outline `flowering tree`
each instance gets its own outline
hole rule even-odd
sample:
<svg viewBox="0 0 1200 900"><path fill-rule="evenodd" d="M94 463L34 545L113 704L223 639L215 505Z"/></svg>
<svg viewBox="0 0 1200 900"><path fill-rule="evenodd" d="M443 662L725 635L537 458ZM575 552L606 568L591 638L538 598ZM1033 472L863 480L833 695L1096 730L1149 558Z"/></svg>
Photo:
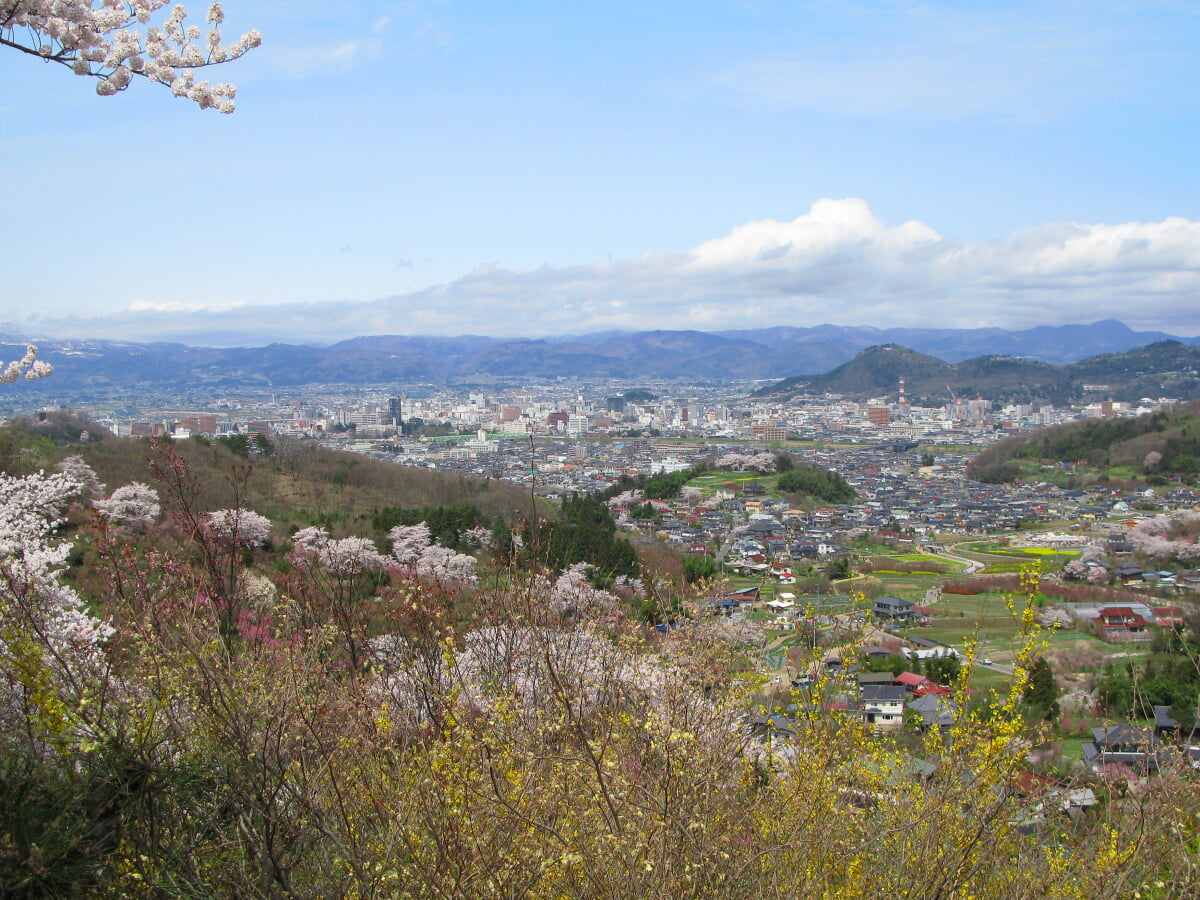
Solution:
<svg viewBox="0 0 1200 900"><path fill-rule="evenodd" d="M70 549L68 543L51 543L63 505L80 491L83 485L64 473L38 474L18 478L0 473L0 733L6 742L19 738L54 744L82 736L78 717L85 695L101 682L97 676L104 664L102 645L113 632L112 627L92 616L76 592L59 581L59 572ZM27 720L34 727L20 727L17 722Z"/></svg>
<svg viewBox="0 0 1200 900"><path fill-rule="evenodd" d="M81 492L93 496L102 496L106 486L99 481L97 474L80 455L73 455L64 458L57 463L56 468L81 485Z"/></svg>
<svg viewBox="0 0 1200 900"><path fill-rule="evenodd" d="M266 543L271 533L271 524L269 519L251 510L241 508L212 511L208 513L206 527L212 536L225 543L249 547L260 546Z"/></svg>
<svg viewBox="0 0 1200 900"><path fill-rule="evenodd" d="M754 470L764 474L776 472L777 462L773 454L766 452L760 452L755 454L729 453L718 458L716 465L720 468L724 468L736 471Z"/></svg>
<svg viewBox="0 0 1200 900"><path fill-rule="evenodd" d="M136 76L168 86L175 96L188 98L203 108L214 108L223 113L234 112L235 85L222 83L195 80L195 71L235 60L261 44L261 35L254 29L231 44L223 44L220 28L225 16L220 2L213 2L206 12L207 34L196 24L185 24L187 10L176 4L160 24L149 24L156 14L169 4L166 0L8 0L0 6L0 44L69 68L77 74L97 78L96 92L105 97L126 89Z"/></svg>
<svg viewBox="0 0 1200 900"><path fill-rule="evenodd" d="M1152 558L1168 559L1173 558L1186 562L1200 559L1200 547L1195 534L1200 523L1200 512L1184 510L1171 516L1165 515L1154 516L1136 525L1129 533L1129 538L1136 551Z"/></svg>
<svg viewBox="0 0 1200 900"><path fill-rule="evenodd" d="M337 576L351 576L382 568L386 560L369 538L351 537L340 539L332 539L323 527L310 527L297 532L293 537L294 547L292 558L293 562L310 561L323 570Z"/></svg>
<svg viewBox="0 0 1200 900"><path fill-rule="evenodd" d="M392 556L400 565L414 569L417 576L440 584L453 583L473 584L476 580L475 568L477 561L475 557L450 550L433 542L428 525L423 522L412 526L397 526L390 530L388 536L393 546Z"/></svg>
<svg viewBox="0 0 1200 900"><path fill-rule="evenodd" d="M154 489L141 482L133 482L115 490L107 500L95 500L92 505L102 517L113 524L126 525L137 530L143 530L155 522L161 511L158 494Z"/></svg>

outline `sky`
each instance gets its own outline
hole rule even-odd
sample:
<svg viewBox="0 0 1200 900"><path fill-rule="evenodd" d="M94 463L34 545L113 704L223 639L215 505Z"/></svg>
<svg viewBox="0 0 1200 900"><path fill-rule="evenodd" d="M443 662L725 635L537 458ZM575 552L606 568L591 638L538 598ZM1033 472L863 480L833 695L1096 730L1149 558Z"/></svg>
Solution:
<svg viewBox="0 0 1200 900"><path fill-rule="evenodd" d="M257 27L264 45L209 76L238 84L237 113L220 116L142 80L114 97L97 97L92 80L0 47L0 158L8 171L0 198L0 228L7 264L0 275L0 323L27 336L159 340L214 345L325 343L364 334L475 334L534 337L649 328L716 330L824 323L883 327L1029 327L1117 318L1136 329L1200 335L1200 4L1180 2L917 3L904 0L650 0L553 4L543 2L226 0L225 36Z"/></svg>

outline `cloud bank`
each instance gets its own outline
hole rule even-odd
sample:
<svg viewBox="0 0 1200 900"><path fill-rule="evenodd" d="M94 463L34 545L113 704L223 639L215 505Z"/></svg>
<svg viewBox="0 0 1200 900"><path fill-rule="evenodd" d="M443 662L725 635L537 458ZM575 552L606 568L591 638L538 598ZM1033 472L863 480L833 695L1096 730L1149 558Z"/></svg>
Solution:
<svg viewBox="0 0 1200 900"><path fill-rule="evenodd" d="M359 335L392 334L542 336L614 329L726 329L831 323L841 325L1022 328L1116 318L1137 329L1160 330L1191 337L1200 329L1200 223L1181 218L1119 224L1052 223L993 242L964 244L942 236L921 221L885 226L861 199L822 199L792 221L765 220L747 223L682 253L649 252L630 260L603 259L575 266L518 271L483 264L455 282L373 301L236 307L223 309L174 309L145 300L118 316L43 319L26 327L45 336L179 341L220 346L294 342L323 344Z"/></svg>

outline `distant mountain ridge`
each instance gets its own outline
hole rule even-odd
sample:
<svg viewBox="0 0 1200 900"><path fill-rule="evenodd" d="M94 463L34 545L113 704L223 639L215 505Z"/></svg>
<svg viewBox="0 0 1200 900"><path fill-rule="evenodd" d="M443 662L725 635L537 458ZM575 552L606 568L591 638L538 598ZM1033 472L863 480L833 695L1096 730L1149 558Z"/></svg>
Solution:
<svg viewBox="0 0 1200 900"><path fill-rule="evenodd" d="M1200 346L1200 337L1181 338L1157 332L1136 332L1117 321L1109 320L1087 325L1048 326L1019 331L996 329L883 329L827 325L724 331L662 330L535 339L502 339L476 335L449 337L387 335L361 337L322 347L279 344L249 348L209 348L170 343L138 343L100 340L38 341L42 357L56 366L56 377L24 388L37 395L68 396L148 385L163 389L230 390L271 385L277 387L320 384L451 383L471 380L520 381L566 377L626 379L757 380L826 375L873 346L902 346L944 367L983 357L1012 357L1004 365L1052 379L1043 369L1168 341L1190 347ZM0 349L10 360L23 354L24 339L0 338ZM945 377L932 362L931 377Z"/></svg>

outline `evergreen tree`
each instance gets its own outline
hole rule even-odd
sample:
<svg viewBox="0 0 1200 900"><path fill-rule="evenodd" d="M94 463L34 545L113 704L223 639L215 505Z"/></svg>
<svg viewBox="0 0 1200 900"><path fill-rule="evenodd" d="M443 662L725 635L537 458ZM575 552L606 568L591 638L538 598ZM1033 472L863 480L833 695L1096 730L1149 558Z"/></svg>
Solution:
<svg viewBox="0 0 1200 900"><path fill-rule="evenodd" d="M1044 657L1038 656L1028 670L1028 679L1024 694L1024 700L1033 717L1053 722L1058 719L1061 711L1058 701L1059 691L1051 667Z"/></svg>

